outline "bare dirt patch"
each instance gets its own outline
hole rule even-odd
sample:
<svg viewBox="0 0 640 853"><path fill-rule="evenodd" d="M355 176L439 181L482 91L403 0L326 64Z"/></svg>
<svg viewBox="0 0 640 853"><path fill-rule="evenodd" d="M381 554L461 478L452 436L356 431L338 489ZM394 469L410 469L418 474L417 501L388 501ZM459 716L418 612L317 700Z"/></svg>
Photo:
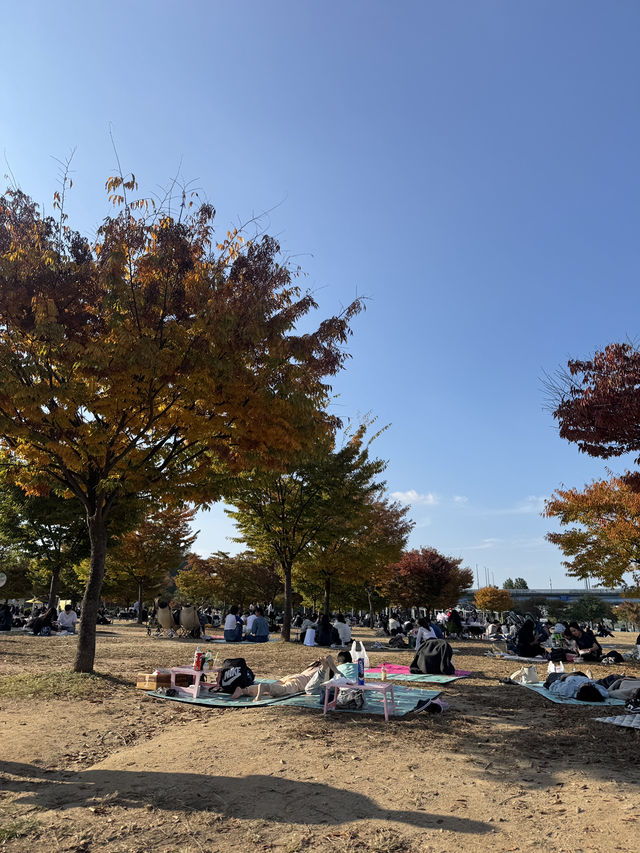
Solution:
<svg viewBox="0 0 640 853"><path fill-rule="evenodd" d="M137 672L190 661L194 643L149 639L138 626L116 625L98 633L97 677L69 676L76 638L37 638L15 634L0 639L0 850L208 851L282 850L452 851L461 849L602 851L635 849L640 828L638 732L596 723L593 718L615 710L554 705L522 688L497 683L517 665L484 657L487 643L455 641L457 667L473 671L472 677L441 686L451 711L441 716L422 715L385 724L382 718L281 708L211 709L149 699L134 687ZM274 676L299 670L314 654L304 647L275 643L257 647L211 646L222 655L242 653L258 675ZM373 653L372 662L410 663L411 653ZM619 633L614 641L620 649L635 637ZM613 670L592 666L596 678ZM626 671L638 673L640 666L626 664Z"/></svg>

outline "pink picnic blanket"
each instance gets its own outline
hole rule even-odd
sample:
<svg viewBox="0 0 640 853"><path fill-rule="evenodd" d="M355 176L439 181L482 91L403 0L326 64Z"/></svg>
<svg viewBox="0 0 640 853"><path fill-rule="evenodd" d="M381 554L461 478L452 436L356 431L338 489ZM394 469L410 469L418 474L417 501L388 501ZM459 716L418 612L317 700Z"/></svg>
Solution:
<svg viewBox="0 0 640 853"><path fill-rule="evenodd" d="M402 665L386 664L386 670L389 675L396 674L396 675L403 674L410 674L410 670L409 666ZM472 672L455 669L455 676L462 677L469 676ZM380 673L381 667L379 666L375 668L371 668L366 670L367 673Z"/></svg>

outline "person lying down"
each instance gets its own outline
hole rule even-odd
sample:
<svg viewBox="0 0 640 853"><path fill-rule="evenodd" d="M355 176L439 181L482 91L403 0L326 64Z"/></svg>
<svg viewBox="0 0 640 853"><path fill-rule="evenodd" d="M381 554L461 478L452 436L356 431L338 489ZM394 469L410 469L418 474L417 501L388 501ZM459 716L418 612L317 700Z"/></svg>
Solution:
<svg viewBox="0 0 640 853"><path fill-rule="evenodd" d="M244 688L238 687L230 697L234 700L244 696L252 696L257 701L268 696L274 697L280 697L304 692L312 680L316 683L321 684L337 675L342 675L331 655L328 655L317 659L302 672L285 676L271 683L259 683ZM343 658L350 657L350 653L339 653L338 660Z"/></svg>

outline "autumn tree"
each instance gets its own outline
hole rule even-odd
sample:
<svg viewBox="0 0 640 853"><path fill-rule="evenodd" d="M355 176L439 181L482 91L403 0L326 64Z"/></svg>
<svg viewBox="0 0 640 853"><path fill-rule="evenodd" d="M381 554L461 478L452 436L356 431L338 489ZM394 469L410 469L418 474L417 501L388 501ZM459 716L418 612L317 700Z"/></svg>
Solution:
<svg viewBox="0 0 640 853"><path fill-rule="evenodd" d="M266 563L258 555L248 552L232 556L224 552L218 552L206 558L191 554L186 565L176 576L176 585L181 595L191 601L196 601L202 604L214 602L225 607L235 603L243 607L252 602L271 603L281 589L281 579L274 563Z"/></svg>
<svg viewBox="0 0 640 853"><path fill-rule="evenodd" d="M477 590L474 596L474 602L477 609L483 611L487 611L500 612L512 610L513 602L509 590L501 589L494 586L486 586Z"/></svg>
<svg viewBox="0 0 640 853"><path fill-rule="evenodd" d="M392 602L408 607L417 606L432 610L440 607L455 606L464 591L472 586L474 578L471 569L461 567L462 559L443 556L434 548L423 548L409 551L403 554L400 561L388 567L388 579L385 586L387 594Z"/></svg>
<svg viewBox="0 0 640 853"><path fill-rule="evenodd" d="M170 505L160 506L147 513L136 528L117 537L107 556L105 586L118 597L123 590L131 589L138 601L138 622L142 623L144 597L154 596L166 583L169 573L179 569L196 537L190 526L195 515L195 509ZM81 565L78 570L81 577L85 574Z"/></svg>
<svg viewBox="0 0 640 853"><path fill-rule="evenodd" d="M118 175L106 183L117 212L105 219L93 241L70 229L62 209L67 182L57 200L58 220L42 215L37 205L20 190L10 188L0 199L0 444L19 468L18 482L28 494L46 494L52 481L82 505L90 541L90 571L84 596L75 671L92 672L95 658L95 626L104 574L109 523L119 501L144 492L168 500L171 495L200 504L217 499L221 491L215 476L259 466L275 467L337 425L324 409L330 390L326 380L343 366L350 319L362 308L357 300L341 314L299 334L296 327L316 305L310 293L301 294L289 266L280 262L278 242L266 236L245 243L236 231L217 241L213 238L213 207L185 197L161 210L131 196L138 188L134 177Z"/></svg>
<svg viewBox="0 0 640 853"><path fill-rule="evenodd" d="M635 630L640 623L640 603L632 601L623 601L618 605L614 606L612 609L614 618L619 622L623 622L634 627Z"/></svg>
<svg viewBox="0 0 640 853"><path fill-rule="evenodd" d="M381 483L378 478L386 463L369 457L369 442L365 441L367 423L355 431L342 446L336 449L332 441L318 442L312 452L300 454L289 473L281 474L259 471L237 478L227 499L234 509L227 512L235 520L239 533L239 541L244 541L250 549L267 560L277 560L284 583L285 607L282 635L286 641L290 639L292 582L294 566L315 554L317 558L323 549L328 561L330 556L332 543L342 543L364 528L372 499L380 491ZM330 593L331 579L348 564L343 559L331 556L322 576L326 600Z"/></svg>
<svg viewBox="0 0 640 853"><path fill-rule="evenodd" d="M587 360L570 360L567 372L561 372L548 383L554 418L558 421L561 437L578 445L579 451L604 459L621 456L627 453L640 454L640 351L634 345L613 343ZM640 462L639 454L634 461Z"/></svg>
<svg viewBox="0 0 640 853"><path fill-rule="evenodd" d="M547 539L560 547L566 558L563 562L569 576L581 579L592 578L602 585L613 587L622 583L625 575L632 571L637 584L640 578L640 493L631 485L626 477L612 477L608 480L594 481L583 489L557 489L545 504L544 516L559 519L561 526L568 529L547 534Z"/></svg>

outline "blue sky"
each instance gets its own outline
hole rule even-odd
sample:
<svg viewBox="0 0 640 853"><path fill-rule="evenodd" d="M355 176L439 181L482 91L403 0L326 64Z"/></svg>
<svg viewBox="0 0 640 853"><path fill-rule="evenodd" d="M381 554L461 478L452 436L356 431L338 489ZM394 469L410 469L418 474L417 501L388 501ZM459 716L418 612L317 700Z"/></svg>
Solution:
<svg viewBox="0 0 640 853"><path fill-rule="evenodd" d="M531 586L567 585L557 549L543 541L550 524L539 516L542 500L561 484L580 486L606 469L560 440L545 404L542 374L614 340L637 337L640 181L640 98L639 7L636 2L475 0L443 2L330 2L171 2L49 3L26 0L3 7L0 43L3 101L0 138L3 156L23 189L48 205L56 186L56 162L75 147L73 187L68 206L72 225L92 233L108 211L103 182L116 170L108 129L113 131L124 170L134 171L146 193L166 184L178 170L216 205L220 230L268 210L268 229L307 274L306 281L327 316L359 295L368 296L368 310L355 321L348 368L335 382L335 410L346 420L371 412L390 427L375 443L377 455L388 460L388 491L410 502L416 526L410 545L435 546L500 584L508 576L524 576ZM199 550L233 549L230 526L219 506L199 517Z"/></svg>

